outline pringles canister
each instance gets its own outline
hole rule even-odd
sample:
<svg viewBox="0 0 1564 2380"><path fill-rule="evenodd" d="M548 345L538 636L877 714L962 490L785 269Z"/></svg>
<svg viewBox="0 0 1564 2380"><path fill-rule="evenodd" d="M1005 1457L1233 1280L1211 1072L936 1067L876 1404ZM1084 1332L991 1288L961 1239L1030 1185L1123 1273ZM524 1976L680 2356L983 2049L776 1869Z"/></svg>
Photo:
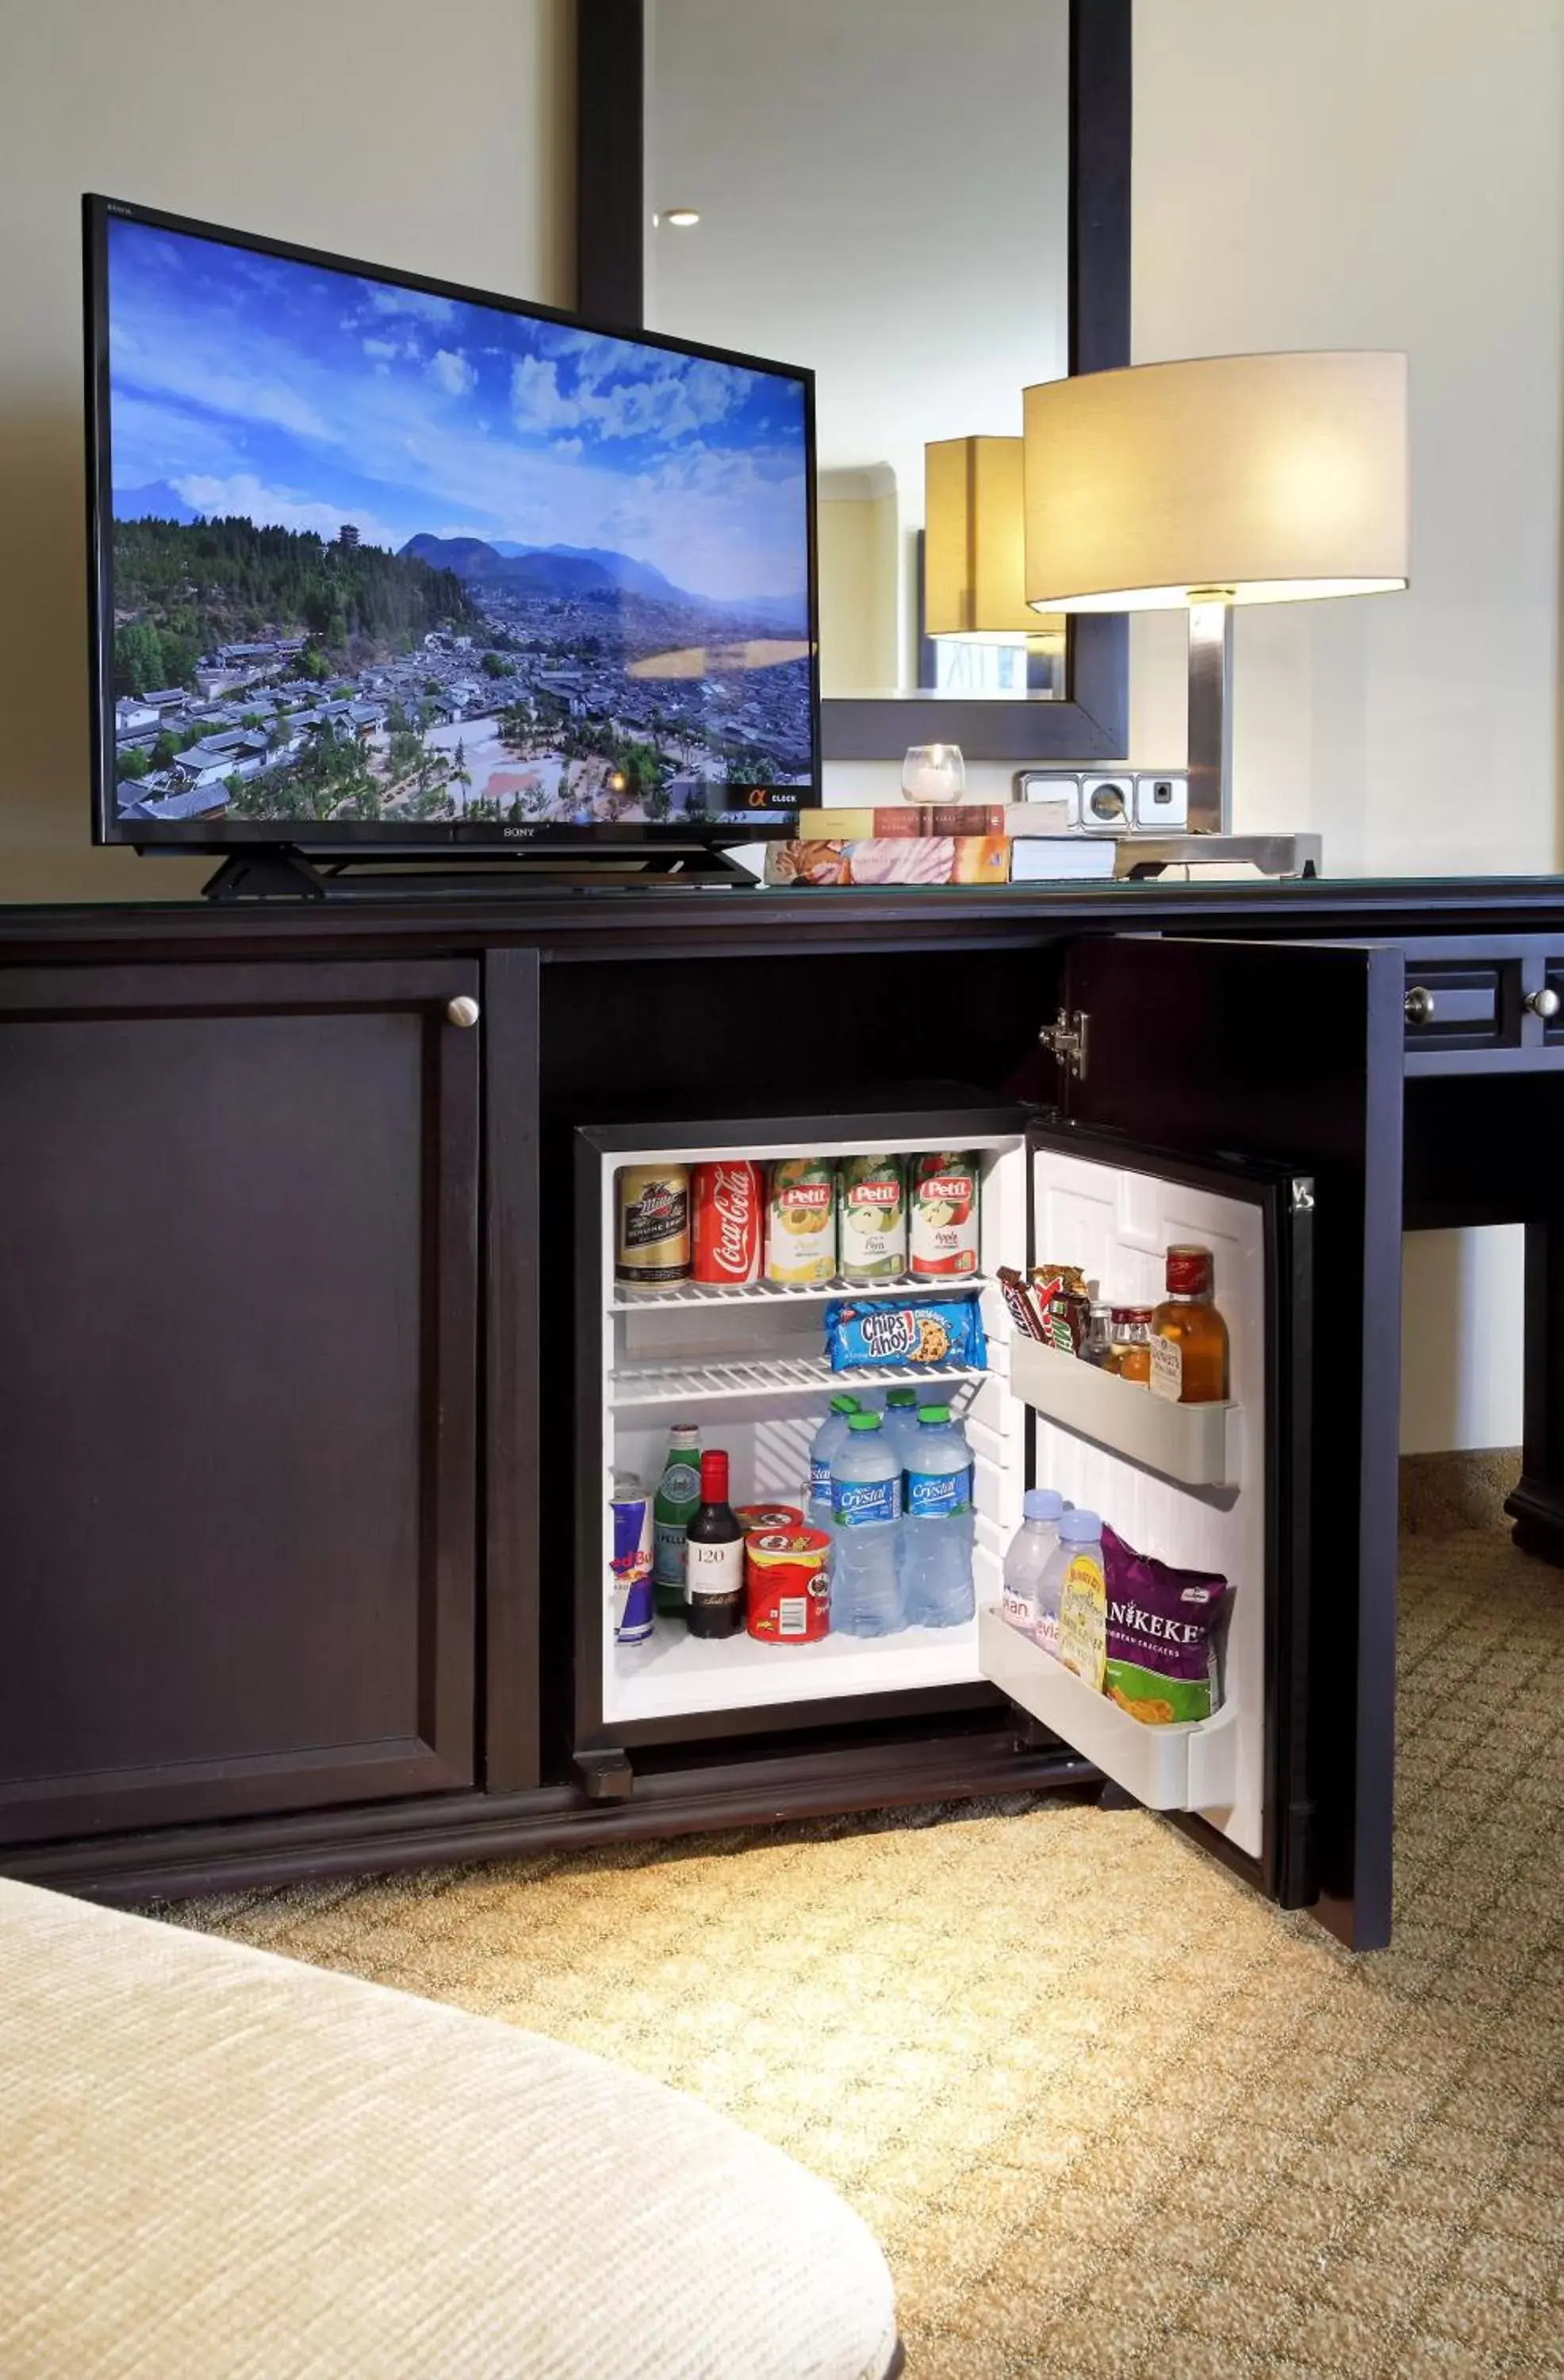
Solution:
<svg viewBox="0 0 1564 2380"><path fill-rule="evenodd" d="M831 1542L824 1531L803 1527L757 1533L746 1538L747 1633L760 1641L782 1645L818 1642L829 1633L829 1558Z"/></svg>

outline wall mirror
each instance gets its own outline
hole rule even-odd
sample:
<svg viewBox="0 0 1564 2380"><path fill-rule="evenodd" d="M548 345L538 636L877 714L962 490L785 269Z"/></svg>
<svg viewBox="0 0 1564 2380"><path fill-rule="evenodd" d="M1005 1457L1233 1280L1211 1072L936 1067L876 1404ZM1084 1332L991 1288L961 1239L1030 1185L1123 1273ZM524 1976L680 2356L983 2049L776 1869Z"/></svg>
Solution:
<svg viewBox="0 0 1564 2380"><path fill-rule="evenodd" d="M925 632L924 447L928 441L1019 434L1024 383L1128 361L1130 0L975 0L962 12L932 0L577 0L579 306L588 316L811 366L817 377L822 729L827 759L896 759L909 744L951 740L977 760L1117 758L1124 752L1127 639L1119 619L1039 620L1028 643L932 639Z"/></svg>

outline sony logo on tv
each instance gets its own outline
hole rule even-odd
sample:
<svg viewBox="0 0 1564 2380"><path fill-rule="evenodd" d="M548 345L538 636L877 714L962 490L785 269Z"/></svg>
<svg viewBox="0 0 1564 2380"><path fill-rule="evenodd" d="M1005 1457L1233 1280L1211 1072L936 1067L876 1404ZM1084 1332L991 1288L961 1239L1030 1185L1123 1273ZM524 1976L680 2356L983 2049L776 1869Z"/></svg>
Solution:
<svg viewBox="0 0 1564 2380"><path fill-rule="evenodd" d="M510 825L503 828L503 832L505 839L527 840L535 836L537 830L534 825Z"/></svg>

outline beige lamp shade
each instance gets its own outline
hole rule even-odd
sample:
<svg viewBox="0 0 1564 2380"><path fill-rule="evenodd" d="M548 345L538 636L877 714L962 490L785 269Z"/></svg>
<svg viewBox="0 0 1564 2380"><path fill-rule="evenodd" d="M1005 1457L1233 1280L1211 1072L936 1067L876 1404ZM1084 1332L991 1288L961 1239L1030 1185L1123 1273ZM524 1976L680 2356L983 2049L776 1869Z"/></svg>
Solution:
<svg viewBox="0 0 1564 2380"><path fill-rule="evenodd" d="M975 436L932 443L926 446L925 528L925 632L927 636L1035 646L1050 636L1061 640L1065 622L1042 618L1027 603L1024 582L1024 442L1021 437Z"/></svg>
<svg viewBox="0 0 1564 2380"><path fill-rule="evenodd" d="M1025 596L1034 610L1107 611L1181 607L1194 601L1278 602L1404 588L1408 574L1407 367L1401 353L1347 351L1239 356L1152 365L1049 382L1024 391Z"/></svg>

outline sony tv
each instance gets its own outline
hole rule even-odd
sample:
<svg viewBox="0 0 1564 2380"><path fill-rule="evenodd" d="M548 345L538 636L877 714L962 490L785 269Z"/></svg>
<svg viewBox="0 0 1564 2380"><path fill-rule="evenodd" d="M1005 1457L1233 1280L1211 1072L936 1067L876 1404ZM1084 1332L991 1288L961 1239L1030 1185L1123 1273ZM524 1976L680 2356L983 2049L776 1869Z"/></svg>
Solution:
<svg viewBox="0 0 1564 2380"><path fill-rule="evenodd" d="M292 844L355 853L737 841L786 831L798 808L819 799L812 381L810 372L650 334L616 333L546 310L91 196L84 201L96 839L148 848Z"/></svg>

